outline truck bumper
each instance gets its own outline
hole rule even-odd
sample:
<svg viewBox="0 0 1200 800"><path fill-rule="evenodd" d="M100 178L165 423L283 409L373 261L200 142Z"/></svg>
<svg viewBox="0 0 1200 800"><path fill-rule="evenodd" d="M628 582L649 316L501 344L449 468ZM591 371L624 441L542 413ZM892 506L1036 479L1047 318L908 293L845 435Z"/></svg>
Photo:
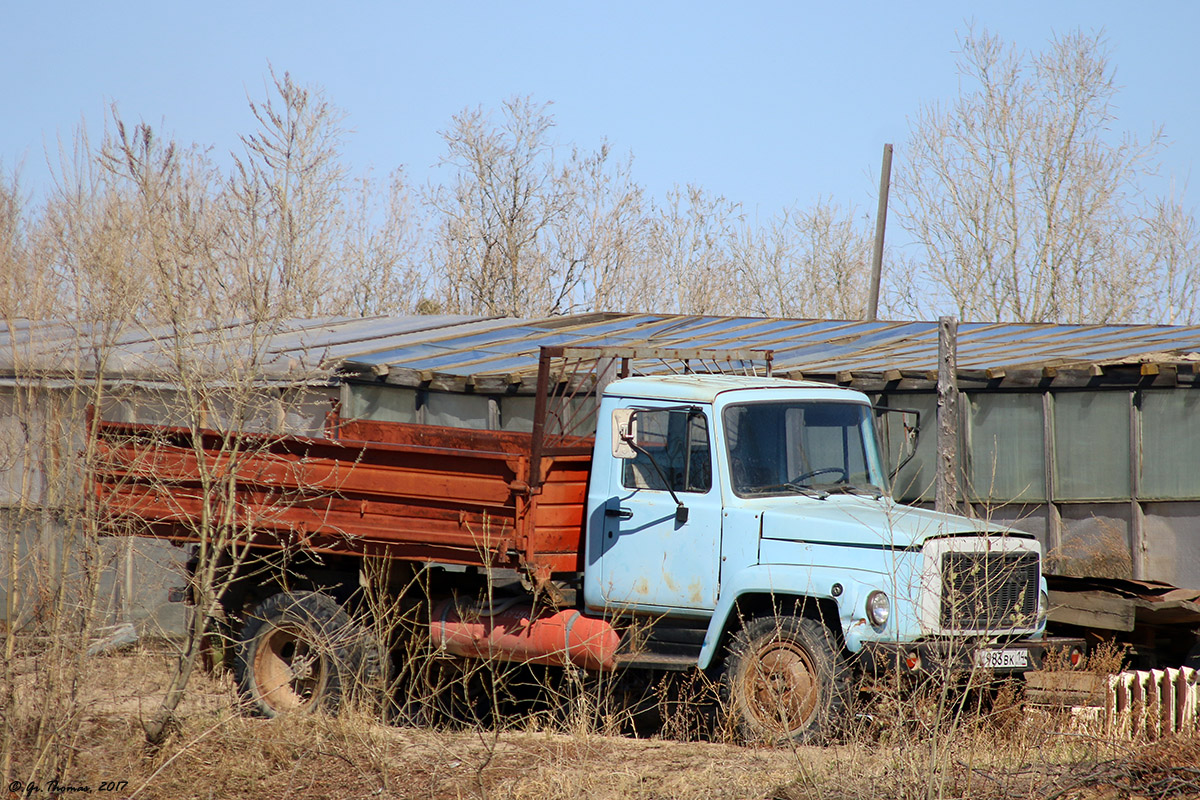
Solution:
<svg viewBox="0 0 1200 800"><path fill-rule="evenodd" d="M1023 640L1001 643L946 639L925 640L906 643L865 642L857 657L864 671L876 673L895 671L910 674L928 674L942 671L963 672L977 669L999 674L1013 674L1042 669L1048 659L1063 659L1062 667L1078 667L1087 651L1083 638L1048 637L1037 640Z"/></svg>

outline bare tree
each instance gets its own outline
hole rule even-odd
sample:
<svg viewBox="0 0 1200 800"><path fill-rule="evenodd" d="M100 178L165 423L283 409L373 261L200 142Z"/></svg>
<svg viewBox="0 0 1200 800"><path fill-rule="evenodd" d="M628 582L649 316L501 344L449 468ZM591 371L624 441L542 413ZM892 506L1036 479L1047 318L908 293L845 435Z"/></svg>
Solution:
<svg viewBox="0 0 1200 800"><path fill-rule="evenodd" d="M433 233L434 262L440 273L448 310L513 316L558 314L591 308L599 296L601 304L612 302L616 276L630 268L633 259L626 244L641 226L641 193L629 177L629 161L614 162L607 144L591 154L575 148L567 159L557 161L550 133L555 123L546 106L518 96L503 102L498 125L483 108L460 112L442 134L448 149L442 163L454 169L452 185L431 187L426 197Z"/></svg>
<svg viewBox="0 0 1200 800"><path fill-rule="evenodd" d="M742 288L741 297L747 312L762 316L861 318L866 307L872 242L870 231L863 225L856 224L852 210L845 211L830 200L818 200L812 208L786 211L762 227L743 226L736 247L737 271Z"/></svg>
<svg viewBox="0 0 1200 800"><path fill-rule="evenodd" d="M1200 316L1200 229L1194 214L1173 198L1161 198L1154 201L1147 225L1141 232L1142 244L1150 254L1148 261L1157 266L1156 278L1149 301L1153 315L1166 324L1194 324Z"/></svg>
<svg viewBox="0 0 1200 800"><path fill-rule="evenodd" d="M123 239L125 257L118 285L128 292L127 282L137 282L136 294L150 313L150 319L180 325L217 314L228 315L228 297L220 288L221 272L215 248L219 227L213 201L216 173L201 153L183 148L161 137L146 123L128 127L114 109L112 132L107 136L100 153L100 162L106 168L107 195L117 199L122 217L113 235Z"/></svg>
<svg viewBox="0 0 1200 800"><path fill-rule="evenodd" d="M58 162L53 168L53 186L44 205L29 223L30 239L27 268L44 276L40 284L58 300L53 316L60 319L72 319L89 324L126 319L131 313L150 317L154 313L145 303L149 282L134 248L134 210L128 198L114 183L112 173L102 167L98 150L93 148L86 126L80 125L71 141L59 145ZM100 150L106 147L104 134Z"/></svg>
<svg viewBox="0 0 1200 800"><path fill-rule="evenodd" d="M298 85L286 71L281 77L271 68L270 74L273 96L261 102L248 101L259 130L242 138L245 153L233 155L234 165L223 194L226 227L221 240L233 284L243 293L235 307L246 312L248 319L277 314L308 316L327 311L325 300L342 229L346 171L340 160L343 113L325 99L322 89Z"/></svg>
<svg viewBox="0 0 1200 800"><path fill-rule="evenodd" d="M569 157L557 161L550 135L554 122L547 107L524 97L505 101L497 124L483 108L461 112L443 134L448 151L443 163L455 169L451 185L431 187L425 199L434 256L447 301L440 308L461 312L525 316L596 310L652 311L697 314L737 313L859 316L865 303L867 239L849 214L824 201L809 211L788 213L763 228L746 221L739 204L694 185L672 189L660 206L649 202L632 177L632 158L615 159L607 143L592 153L573 148Z"/></svg>
<svg viewBox="0 0 1200 800"><path fill-rule="evenodd" d="M148 464L128 461L119 436L101 436L96 474L106 481L129 475L149 483L154 493L181 504L172 516L188 520L177 534L195 543L188 580L195 607L172 679L157 709L144 723L147 741L156 745L165 739L230 584L250 569L250 549L243 532L255 522L242 518L230 500L245 464L263 444L244 435L252 431L276 432L276 421L284 419L286 399L313 377L296 368L293 380L269 380L267 367L276 355L268 345L288 314L306 301L305 286L278 273L260 274L254 279L229 266L248 263L227 258L227 237L231 230L248 230L248 209L235 203L212 203L217 190L204 161L198 161L142 124L130 128L114 117L114 133L106 142L100 159L108 175L108 189L122 198L128 221L122 253L147 286L142 301L156 313L138 323L139 338L146 343L138 369L168 386L164 401L153 402L145 391L126 400L138 416L149 408L187 436L181 442L166 434L147 451L165 460ZM289 243L268 239L252 254L256 257L306 252L302 240ZM137 521L115 512L100 519L111 534ZM267 227L269 236L290 235L291 227ZM244 313L240 320L231 320L223 303ZM171 464L184 464L183 472L172 471Z"/></svg>
<svg viewBox="0 0 1200 800"><path fill-rule="evenodd" d="M577 274L564 273L547 280L550 227L568 216L571 200L555 166L549 132L554 123L545 105L537 105L528 98L513 98L503 103L501 124L494 128L491 115L480 108L457 114L442 135L448 151L442 162L457 170L452 187L431 190L429 205L439 213L439 257L447 287L448 303L452 309L515 316L540 311L551 313L579 279Z"/></svg>
<svg viewBox="0 0 1200 800"><path fill-rule="evenodd" d="M564 298L561 310L565 313L595 310L618 310L638 301L634 293L633 276L645 267L647 241L651 228L646 212L645 192L632 178L632 154L620 160L614 159L610 145L605 141L597 151L589 153L574 148L563 177L574 185L571 211L564 224L556 229L558 258L568 265L567 274L574 275L582 268L581 279Z"/></svg>
<svg viewBox="0 0 1200 800"><path fill-rule="evenodd" d="M425 244L421 222L402 169L396 169L381 187L369 174L353 179L354 193L347 205L346 225L341 238L339 255L331 272L327 292L331 300L330 311L359 316L412 313L428 290L428 273L423 262Z"/></svg>
<svg viewBox="0 0 1200 800"><path fill-rule="evenodd" d="M27 253L28 243L27 229L29 222L24 210L24 200L18 174L14 172L10 175L5 173L4 166L0 161L0 314L12 317L23 313L28 316L28 300L25 288L32 284L34 276L29 274L30 260Z"/></svg>
<svg viewBox="0 0 1200 800"><path fill-rule="evenodd" d="M198 545L190 585L197 604L171 685L145 724L148 741L165 738L229 583L253 568L240 541L246 525L226 503L243 462L255 454L249 431L276 430L305 399L314 376L295 369L288 378L265 381L268 344L287 314L321 312L331 307L324 283L338 254L362 243L363 259L348 263L348 280L372 281L370 304L388 302L374 279L408 257L401 184L390 186L387 213L378 224L366 206L357 232L339 228L343 186L333 144L334 114L284 77L275 81L282 99L251 106L264 131L246 139L247 155L222 177L200 149L180 147L146 124L127 125L115 109L98 147L93 147L84 128L61 151L54 184L42 206L29 209L16 176L0 182L0 317L8 327L16 389L0 393L5 434L0 443L0 473L7 526L0 572L6 591L5 623L0 659L0 775L67 775L82 734L77 687L85 683L85 656L98 616L99 553L114 551L99 534L129 532L98 503L84 476L108 456L111 440L101 447L83 420L95 421L108 405L109 357L120 338L136 330L145 363L122 363L171 388L124 398L125 406L168 416L172 424L191 432L194 499L202 507L190 536ZM27 328L41 338L48 329L72 344L67 358L49 368L28 356L25 347L45 356L46 340L23 335ZM40 660L32 679L15 668L32 654ZM52 315L62 323L46 328L30 325L27 318ZM219 447L201 443L200 430L216 431ZM388 291L397 297L403 277L392 274ZM170 457L190 456L164 439ZM28 763L13 758L30 747L36 756ZM170 475L156 486L171 495Z"/></svg>
<svg viewBox="0 0 1200 800"><path fill-rule="evenodd" d="M738 231L743 222L741 207L737 203L711 194L695 184L683 188L677 187L668 193L665 204L653 214L647 258L647 273L644 277L639 310L674 311L687 314L736 313L742 306L739 289L732 277L733 251Z"/></svg>
<svg viewBox="0 0 1200 800"><path fill-rule="evenodd" d="M93 150L83 129L62 156L57 187L45 206L29 217L15 190L6 193L6 267L15 287L22 269L51 272L55 314L96 321L134 318L163 322L232 317L243 320L312 315L455 312L533 316L604 310L855 316L859 305L861 230L832 202L784 214L763 225L745 219L738 204L694 186L674 189L660 204L653 203L633 178L632 156L618 157L606 142L594 151L572 146L561 157L551 138L554 122L547 106L523 97L508 100L498 112L464 110L444 132L451 181L414 198L400 169L378 182L368 173L351 178L340 162L341 114L320 92L273 72L270 98L249 103L257 128L226 172L217 168L202 148L182 148L147 125L127 125L115 109L98 149ZM177 270L162 260L168 250L180 258ZM9 294L28 306L31 300L16 290Z"/></svg>
<svg viewBox="0 0 1200 800"><path fill-rule="evenodd" d="M1141 181L1155 170L1164 141L1159 131L1142 143L1130 133L1115 139L1109 129L1116 120L1116 85L1106 43L1100 35L1078 32L1054 38L1044 52L1023 54L994 35L971 31L960 40L960 94L949 106L927 105L914 117L908 149L909 168L900 170L896 182L902 222L923 249L925 297L946 293L954 310L962 317L1024 321L1115 322L1161 311L1161 303L1182 299L1177 293L1197 267L1188 245L1165 252L1151 233L1166 226L1179 233L1195 229L1177 202L1147 199ZM1167 299L1157 289L1166 269L1176 275ZM933 313L939 302L921 302L918 312Z"/></svg>
<svg viewBox="0 0 1200 800"><path fill-rule="evenodd" d="M87 735L83 733L87 702L79 688L89 684L92 661L86 656L93 633L101 620L100 574L113 549L105 551L96 535L95 505L82 479L94 451L84 425L87 407L96 401L101 383L94 377L105 373L114 325L80 322L77 308L60 302L86 295L79 287L64 284L64 277L81 278L86 283L92 277L55 269L63 244L73 240L80 227L98 233L91 253L103 257L112 241L103 238L103 229L58 224L81 221L69 208L73 201L76 209L90 205L83 185L61 183L40 214L27 215L19 201L23 198L15 177L0 197L0 250L5 305L0 311L0 323L8 336L0 358L10 379L0 388L0 584L4 589L2 648L0 648L0 785L16 776L28 782L70 773ZM56 315L56 322L36 322L36 318ZM98 298L90 310L109 302Z"/></svg>

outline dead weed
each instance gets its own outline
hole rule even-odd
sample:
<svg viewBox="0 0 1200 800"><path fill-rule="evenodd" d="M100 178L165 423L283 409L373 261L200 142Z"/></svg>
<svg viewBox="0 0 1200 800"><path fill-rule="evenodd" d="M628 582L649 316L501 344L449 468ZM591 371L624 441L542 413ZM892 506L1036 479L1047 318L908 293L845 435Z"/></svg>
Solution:
<svg viewBox="0 0 1200 800"><path fill-rule="evenodd" d="M482 727L448 730L387 726L353 709L336 718L319 715L262 720L239 716L227 678L202 677L182 709L176 729L163 748L146 750L141 720L165 684L170 654L143 651L99 658L83 694L87 713L79 717L78 750L67 782L95 787L104 780L128 781L125 796L157 800L264 797L310 800L321 798L419 798L426 800L509 798L516 800L739 800L743 798L866 800L870 798L1053 798L1060 800L1143 797L1160 800L1200 796L1200 738L1168 740L1148 745L1119 745L1068 731L1053 719L1023 709L1015 692L1003 689L988 706L973 710L956 726L934 725L910 710L885 736L856 735L837 747L750 748L721 743L611 737L584 730L490 730Z"/></svg>

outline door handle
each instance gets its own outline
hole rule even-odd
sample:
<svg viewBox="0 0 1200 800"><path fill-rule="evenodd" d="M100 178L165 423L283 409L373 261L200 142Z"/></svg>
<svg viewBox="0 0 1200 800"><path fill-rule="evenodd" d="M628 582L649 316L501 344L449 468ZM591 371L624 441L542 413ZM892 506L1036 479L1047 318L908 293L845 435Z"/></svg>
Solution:
<svg viewBox="0 0 1200 800"><path fill-rule="evenodd" d="M608 517L615 517L619 519L625 520L632 519L633 513L631 509L627 507L609 507L605 509L605 515Z"/></svg>

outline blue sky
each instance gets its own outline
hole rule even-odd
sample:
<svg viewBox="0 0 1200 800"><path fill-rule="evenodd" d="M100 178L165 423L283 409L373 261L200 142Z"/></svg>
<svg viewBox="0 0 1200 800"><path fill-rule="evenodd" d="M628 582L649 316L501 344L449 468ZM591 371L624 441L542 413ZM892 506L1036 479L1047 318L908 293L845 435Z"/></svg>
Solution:
<svg viewBox="0 0 1200 800"><path fill-rule="evenodd" d="M45 152L83 120L95 131L114 101L127 121L146 121L181 139L228 152L253 125L245 98L263 98L268 62L303 83L318 83L347 114L349 165L384 172L403 164L416 184L431 178L442 147L437 133L456 111L519 94L554 103L558 141L594 148L604 137L620 152L634 153L634 177L658 198L674 184L695 183L743 204L747 212L769 215L788 204L809 205L822 196L873 215L882 144L897 143L895 170L903 169L908 120L922 104L954 97L956 35L972 20L1023 48L1038 49L1056 31L1105 29L1121 86L1119 126L1142 136L1161 124L1172 142L1163 160L1166 181L1195 182L1200 148L1200 61L1194 41L1200 22L1200 3L894 3L418 3L60 3L10 3L0 35L0 161L6 171L20 164L25 183L35 189L46 182ZM1200 189L1191 185L1186 196L1194 206Z"/></svg>

